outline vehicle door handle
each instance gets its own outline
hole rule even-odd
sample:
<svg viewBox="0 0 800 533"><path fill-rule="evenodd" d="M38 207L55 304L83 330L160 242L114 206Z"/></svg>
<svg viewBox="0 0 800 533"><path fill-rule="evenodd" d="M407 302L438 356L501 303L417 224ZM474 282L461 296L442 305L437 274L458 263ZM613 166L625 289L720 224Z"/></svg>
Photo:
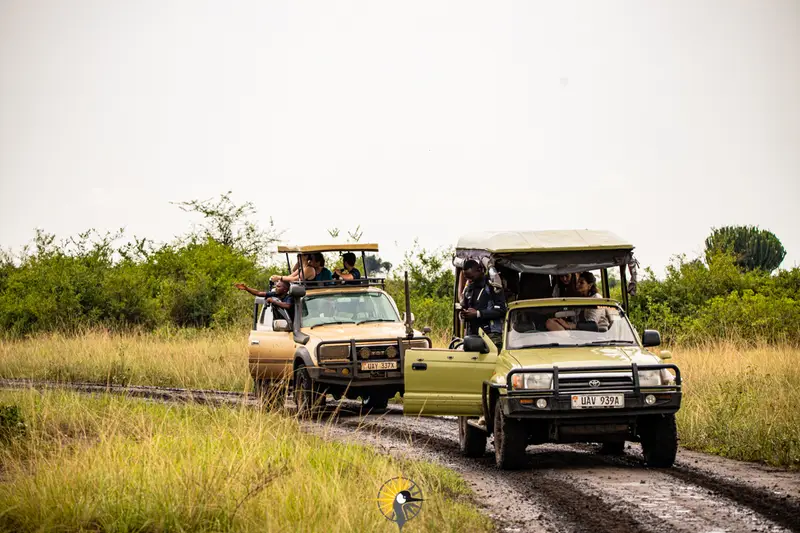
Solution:
<svg viewBox="0 0 800 533"><path fill-rule="evenodd" d="M473 360L478 360L478 356L474 356L470 358Z"/></svg>
<svg viewBox="0 0 800 533"><path fill-rule="evenodd" d="M451 355L447 356L447 358L448 360L452 360L454 358L452 357L454 356Z"/></svg>
<svg viewBox="0 0 800 533"><path fill-rule="evenodd" d="M251 340L250 343L252 345L260 345L260 341L258 340Z"/></svg>
<svg viewBox="0 0 800 533"><path fill-rule="evenodd" d="M426 370L427 368L427 363L412 363L412 370Z"/></svg>

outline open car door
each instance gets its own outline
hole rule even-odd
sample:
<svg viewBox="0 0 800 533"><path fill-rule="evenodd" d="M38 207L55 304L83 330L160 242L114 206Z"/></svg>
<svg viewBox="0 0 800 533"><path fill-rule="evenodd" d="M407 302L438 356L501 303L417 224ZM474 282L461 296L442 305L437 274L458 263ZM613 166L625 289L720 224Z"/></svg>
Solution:
<svg viewBox="0 0 800 533"><path fill-rule="evenodd" d="M444 349L410 349L405 351L404 368L405 393L403 399L404 415L467 415L478 416L482 414L482 384L492 376L498 354L497 348L484 333L479 331L488 349L488 353L466 352L461 349L454 350Z"/></svg>

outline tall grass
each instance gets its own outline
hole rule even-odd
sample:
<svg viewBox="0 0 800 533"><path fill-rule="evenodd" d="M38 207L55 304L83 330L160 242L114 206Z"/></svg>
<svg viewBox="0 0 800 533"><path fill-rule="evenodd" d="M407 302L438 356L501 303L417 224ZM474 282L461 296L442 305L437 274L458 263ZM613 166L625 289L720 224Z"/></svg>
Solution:
<svg viewBox="0 0 800 533"><path fill-rule="evenodd" d="M402 474L415 480L424 492L425 502L421 515L407 525L407 531L490 531L490 522L469 505L467 485L453 472L430 464L393 459L362 446L327 441L302 432L297 421L286 416L247 408L211 408L194 405L169 406L114 396L88 397L66 392L0 391L0 404L18 404L28 428L10 441L0 441L0 531L68 531L91 530L116 531L396 531L396 526L379 514L375 498L382 482Z"/></svg>
<svg viewBox="0 0 800 533"><path fill-rule="evenodd" d="M728 341L689 349L674 349L675 361L681 369L685 381L683 405L677 416L682 446L736 459L763 462L767 464L800 468L800 349L787 346L746 347Z"/></svg>
<svg viewBox="0 0 800 533"><path fill-rule="evenodd" d="M79 336L68 336L56 333L42 334L23 340L0 339L0 378L26 378L62 381L85 381L107 384L164 386L228 390L243 390L250 382L247 360L247 332L239 330L201 330L180 329L165 333L121 334L98 330L89 330Z"/></svg>

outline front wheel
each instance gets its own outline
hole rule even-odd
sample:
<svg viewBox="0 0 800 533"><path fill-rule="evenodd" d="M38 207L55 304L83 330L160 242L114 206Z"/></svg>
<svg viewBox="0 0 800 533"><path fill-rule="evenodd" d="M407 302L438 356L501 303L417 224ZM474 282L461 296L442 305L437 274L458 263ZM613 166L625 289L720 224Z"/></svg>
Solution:
<svg viewBox="0 0 800 533"><path fill-rule="evenodd" d="M467 422L468 419L474 419L474 417L458 416L459 442L460 450L463 455L467 457L481 457L485 454L486 448L487 436L486 432L470 425Z"/></svg>
<svg viewBox="0 0 800 533"><path fill-rule="evenodd" d="M624 455L625 441L617 441L615 442L606 442L602 443L599 452L602 455L619 456Z"/></svg>
<svg viewBox="0 0 800 533"><path fill-rule="evenodd" d="M496 466L503 470L516 470L525 466L526 462L527 433L521 421L507 418L502 411L501 403L498 399L495 407L494 424L494 442Z"/></svg>
<svg viewBox="0 0 800 533"><path fill-rule="evenodd" d="M303 416L309 415L314 407L324 407L325 403L325 395L317 395L315 391L315 386L314 382L305 366L301 364L296 370L295 375L294 398L298 413Z"/></svg>
<svg viewBox="0 0 800 533"><path fill-rule="evenodd" d="M369 392L367 396L362 396L362 410L369 412L374 412L383 411L387 408L389 399L386 394Z"/></svg>
<svg viewBox="0 0 800 533"><path fill-rule="evenodd" d="M674 414L667 414L663 415L654 415L646 417L640 422L640 438L645 462L647 466L658 468L668 468L673 466L677 454L678 442L677 428Z"/></svg>

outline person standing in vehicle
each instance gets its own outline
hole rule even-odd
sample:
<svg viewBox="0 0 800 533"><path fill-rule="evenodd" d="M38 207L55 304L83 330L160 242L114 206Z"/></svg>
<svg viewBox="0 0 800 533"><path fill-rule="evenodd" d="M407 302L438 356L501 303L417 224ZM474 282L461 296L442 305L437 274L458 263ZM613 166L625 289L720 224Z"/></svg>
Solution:
<svg viewBox="0 0 800 533"><path fill-rule="evenodd" d="M270 280L274 282L280 281L295 282L300 281L300 271L299 264L303 263L303 280L308 280L312 279L317 275L317 271L312 265L312 254L300 255L300 263L296 264L291 274L287 275L274 275L270 277Z"/></svg>
<svg viewBox="0 0 800 533"><path fill-rule="evenodd" d="M289 294L290 282L283 280L278 280L275 286L275 290L269 292L256 290L247 286L243 283L237 283L234 285L237 289L246 291L254 296L265 298L265 302L270 304L274 308L278 308L286 310L291 320L294 320L294 302L293 297Z"/></svg>
<svg viewBox="0 0 800 533"><path fill-rule="evenodd" d="M342 257L344 268L340 269L335 269L333 273L333 278L344 280L346 284L357 284L359 283L352 281L361 279L361 272L355 267L356 261L356 255L351 252L346 252Z"/></svg>
<svg viewBox="0 0 800 533"><path fill-rule="evenodd" d="M331 271L325 267L325 259L323 254L319 252L316 252L310 255L309 265L314 268L315 276L309 281L331 281L333 278Z"/></svg>
<svg viewBox="0 0 800 533"><path fill-rule="evenodd" d="M501 349L502 339L503 321L506 310L505 299L501 291L495 291L487 281L483 266L473 260L467 260L464 264L463 269L464 277L468 280L463 292L460 315L465 325L465 335L478 335L478 328L482 328L497 347Z"/></svg>

